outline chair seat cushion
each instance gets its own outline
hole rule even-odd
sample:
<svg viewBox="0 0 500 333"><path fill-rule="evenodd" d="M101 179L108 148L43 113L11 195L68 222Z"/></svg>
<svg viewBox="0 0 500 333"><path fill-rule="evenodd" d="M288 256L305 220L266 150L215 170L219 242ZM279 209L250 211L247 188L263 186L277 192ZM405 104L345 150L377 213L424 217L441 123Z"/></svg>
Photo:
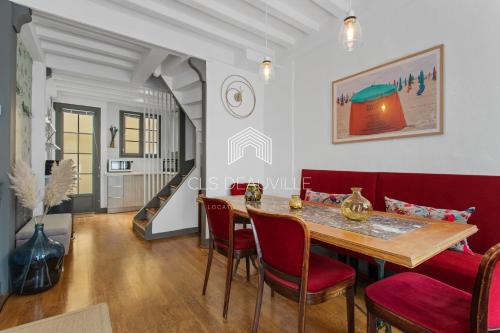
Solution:
<svg viewBox="0 0 500 333"><path fill-rule="evenodd" d="M413 273L401 273L372 284L366 288L366 297L378 305L402 317L434 332L449 333L447 332L462 333L469 332L470 318L470 308L472 300L471 294L463 291L421 274Z"/></svg>
<svg viewBox="0 0 500 333"><path fill-rule="evenodd" d="M245 229L238 229L234 231L234 249L237 250L242 250L251 249L256 247L254 236L252 230L247 228L243 228ZM218 247L227 248L227 244L225 244L221 242L215 241Z"/></svg>
<svg viewBox="0 0 500 333"><path fill-rule="evenodd" d="M310 253L309 266L308 285L307 292L318 292L334 286L355 276L355 272L353 268L338 261L322 255ZM286 286L290 288L298 290L299 286L298 284L285 280L277 276L266 270L266 277Z"/></svg>
<svg viewBox="0 0 500 333"><path fill-rule="evenodd" d="M476 254L471 255L451 250L446 250L411 270L412 272L422 274L431 277L468 293L473 293L476 276L483 256ZM490 292L489 313L488 320L490 328L500 328L500 268L497 267L494 274ZM386 266L387 270L394 272L404 272L410 270L394 264L388 263Z"/></svg>

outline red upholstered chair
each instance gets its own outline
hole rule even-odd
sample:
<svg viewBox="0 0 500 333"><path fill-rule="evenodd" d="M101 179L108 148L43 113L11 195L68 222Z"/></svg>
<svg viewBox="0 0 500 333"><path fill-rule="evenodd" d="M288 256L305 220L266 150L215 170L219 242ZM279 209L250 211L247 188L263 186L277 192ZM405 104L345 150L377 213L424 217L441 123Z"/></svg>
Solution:
<svg viewBox="0 0 500 333"><path fill-rule="evenodd" d="M381 319L406 332L467 333L483 333L495 331L499 333L500 327L489 327L488 323L494 321L488 316L500 316L500 313L489 313L490 291L494 271L500 269L497 264L500 259L500 243L489 249L482 259L475 283L474 290L472 294L463 291L421 274L408 272L395 275L368 286L365 292L365 296L368 313L368 333L376 333L376 318Z"/></svg>
<svg viewBox="0 0 500 333"><path fill-rule="evenodd" d="M233 183L230 187L230 195L233 196L240 195L244 195L246 191L247 185L250 183ZM240 216L235 216L234 219L234 223L243 225L243 229L244 227L245 229L250 222L248 218ZM247 257L246 262L247 276L247 280L249 280L249 260ZM236 262L234 269L234 274L236 274L240 261L240 259L239 258ZM259 183L257 183L261 192L262 194L263 192L263 185ZM252 264L254 264L254 261L252 261Z"/></svg>
<svg viewBox="0 0 500 333"><path fill-rule="evenodd" d="M249 280L249 257L256 255L256 248L253 233L251 229L234 229L233 214L233 209L230 203L224 200L219 199L202 197L206 212L209 229L209 251L203 290L203 295L205 295L208 282L214 249L228 258L226 278L226 283L223 313L223 317L227 319L228 308L231 286L233 275L233 265L234 259L246 258L247 262L247 280Z"/></svg>
<svg viewBox="0 0 500 333"><path fill-rule="evenodd" d="M247 206L250 215L256 241L259 261L259 286L252 332L257 333L263 294L264 282L270 286L272 290L299 303L299 309L298 332L305 332L305 318L306 304L317 304L340 295L346 295L348 327L349 333L354 333L354 295L355 271L349 266L328 257L316 254L310 252L310 236L308 227L301 218L289 215L281 215L266 213Z"/></svg>

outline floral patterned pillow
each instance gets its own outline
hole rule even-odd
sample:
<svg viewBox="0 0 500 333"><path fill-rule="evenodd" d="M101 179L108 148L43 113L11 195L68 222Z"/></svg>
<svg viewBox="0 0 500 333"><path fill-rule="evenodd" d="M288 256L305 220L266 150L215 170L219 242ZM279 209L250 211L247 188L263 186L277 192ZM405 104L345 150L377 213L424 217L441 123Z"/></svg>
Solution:
<svg viewBox="0 0 500 333"><path fill-rule="evenodd" d="M460 211L448 209L441 209L417 205L385 197L386 210L387 212L396 213L401 215L416 216L445 221L462 223L466 223L475 210L475 207L471 207L463 211ZM456 244L449 249L470 254L474 254L470 248L467 242L467 238Z"/></svg>
<svg viewBox="0 0 500 333"><path fill-rule="evenodd" d="M328 204L332 204L339 205L348 197L351 195L349 194L332 194L321 192L316 192L309 189L306 189L305 198L306 201L317 202Z"/></svg>

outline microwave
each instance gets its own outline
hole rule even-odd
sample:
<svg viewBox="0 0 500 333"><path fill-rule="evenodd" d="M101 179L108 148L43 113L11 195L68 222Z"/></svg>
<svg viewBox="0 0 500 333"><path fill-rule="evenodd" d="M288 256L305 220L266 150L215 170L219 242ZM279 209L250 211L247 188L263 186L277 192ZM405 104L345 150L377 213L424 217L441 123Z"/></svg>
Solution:
<svg viewBox="0 0 500 333"><path fill-rule="evenodd" d="M108 160L108 172L131 172L132 170L132 165L133 161L121 160Z"/></svg>

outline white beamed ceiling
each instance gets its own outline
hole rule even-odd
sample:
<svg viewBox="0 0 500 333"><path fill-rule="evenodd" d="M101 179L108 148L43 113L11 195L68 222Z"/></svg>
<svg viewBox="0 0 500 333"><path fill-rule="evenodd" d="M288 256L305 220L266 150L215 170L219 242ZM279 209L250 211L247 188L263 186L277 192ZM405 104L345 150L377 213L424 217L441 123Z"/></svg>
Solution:
<svg viewBox="0 0 500 333"><path fill-rule="evenodd" d="M278 66L299 48L310 40L333 20L341 18L347 10L347 0L70 0L12 0L17 3L33 9L33 23L23 26L22 37L35 60L44 61L56 74L63 73L67 77L90 79L112 83L118 86L140 86L170 54L181 60L191 56L211 61L218 61L243 68L256 70L258 62L265 56L271 56ZM268 25L265 24L266 3L269 11ZM267 30L268 48L263 40Z"/></svg>

